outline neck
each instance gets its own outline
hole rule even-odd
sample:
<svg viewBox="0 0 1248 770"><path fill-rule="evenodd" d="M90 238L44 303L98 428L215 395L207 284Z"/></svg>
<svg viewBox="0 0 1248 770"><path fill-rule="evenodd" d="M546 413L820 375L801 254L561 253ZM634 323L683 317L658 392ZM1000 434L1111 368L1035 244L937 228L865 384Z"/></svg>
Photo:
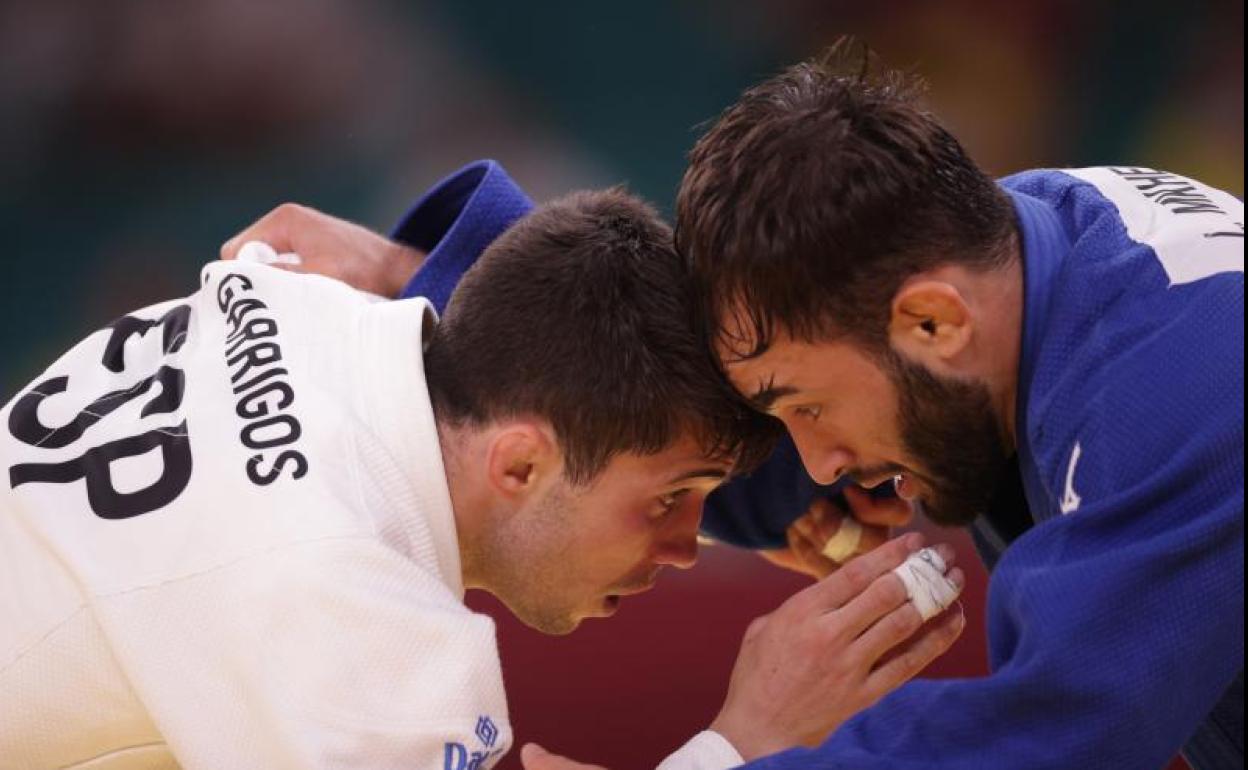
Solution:
<svg viewBox="0 0 1248 770"><path fill-rule="evenodd" d="M484 487L479 478L474 477L473 470L483 467L482 458L475 456L481 451L474 439L476 433L469 428L451 425L438 418L437 431L454 515L464 588L483 588L483 566L477 556L481 551L477 546L487 519L489 501L482 491Z"/></svg>

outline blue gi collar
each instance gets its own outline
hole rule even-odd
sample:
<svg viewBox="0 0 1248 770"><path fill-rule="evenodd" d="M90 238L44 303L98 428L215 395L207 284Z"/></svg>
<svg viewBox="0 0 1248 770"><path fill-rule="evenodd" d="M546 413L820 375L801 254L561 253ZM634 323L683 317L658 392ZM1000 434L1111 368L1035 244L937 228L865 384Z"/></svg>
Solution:
<svg viewBox="0 0 1248 770"><path fill-rule="evenodd" d="M1021 444L1026 433L1026 417L1038 354L1044 332L1048 325L1051 301L1055 291L1056 278L1071 245L1056 211L1045 202L1022 193L1006 189L1014 203L1022 246L1024 293L1023 325L1020 355L1016 415L1016 430Z"/></svg>
<svg viewBox="0 0 1248 770"><path fill-rule="evenodd" d="M392 232L393 239L420 249L428 254L422 266L404 288L400 297L426 296L439 312L443 311L452 291L464 273L488 246L513 223L532 209L534 204L497 161L480 160L465 166L439 182L415 204Z"/></svg>
<svg viewBox="0 0 1248 770"><path fill-rule="evenodd" d="M1038 434L1027 422L1037 364L1044 335L1049 325L1049 316L1053 298L1058 290L1057 281L1071 244L1056 210L1043 201L1013 190L1005 190L1011 195L1017 216L1022 249L1024 292L1023 324L1018 376L1015 429L1020 473L1032 517L1038 520L1045 518L1053 502L1041 478L1032 443Z"/></svg>

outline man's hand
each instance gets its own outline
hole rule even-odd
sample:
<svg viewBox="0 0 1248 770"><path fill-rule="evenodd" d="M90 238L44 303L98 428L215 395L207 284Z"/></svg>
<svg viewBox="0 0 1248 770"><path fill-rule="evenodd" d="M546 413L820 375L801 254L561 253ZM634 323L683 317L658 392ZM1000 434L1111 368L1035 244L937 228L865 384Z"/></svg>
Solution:
<svg viewBox="0 0 1248 770"><path fill-rule="evenodd" d="M579 763L565 757L551 753L534 743L529 743L523 746L520 754L522 763L525 770L607 770L600 766Z"/></svg>
<svg viewBox="0 0 1248 770"><path fill-rule="evenodd" d="M865 554L887 541L894 527L907 526L913 517L913 507L906 501L893 497L877 499L861 488L849 485L843 491L849 510L845 510L829 499L822 497L816 498L806 513L790 525L786 532L788 548L759 551L760 555L777 565L818 579L826 577L838 569L843 562L835 561L823 553L825 546L839 531L846 517L852 516L861 526L861 536L853 556Z"/></svg>
<svg viewBox="0 0 1248 770"><path fill-rule="evenodd" d="M923 536L912 532L851 561L829 577L792 596L774 612L753 622L744 636L723 708L710 727L728 739L746 760L798 745L815 746L853 715L914 676L950 646L966 625L959 606L948 610L924 624L918 610L908 601L905 586L892 570L922 546ZM955 567L946 576L961 590L965 576ZM948 565L955 556L952 547L934 546Z"/></svg>
<svg viewBox="0 0 1248 770"><path fill-rule="evenodd" d="M357 289L390 298L396 297L422 263L425 255L413 248L391 241L360 226L297 204L286 203L277 207L225 243L219 252L223 260L235 259L242 246L249 241L263 241L279 253L296 253L301 259L300 265L277 265L297 272L315 273L337 279Z"/></svg>

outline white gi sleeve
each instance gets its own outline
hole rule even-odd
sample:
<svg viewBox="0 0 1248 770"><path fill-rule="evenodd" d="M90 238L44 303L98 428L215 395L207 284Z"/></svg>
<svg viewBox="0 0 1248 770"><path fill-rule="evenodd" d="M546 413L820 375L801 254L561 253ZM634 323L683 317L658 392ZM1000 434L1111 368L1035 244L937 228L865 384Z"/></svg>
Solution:
<svg viewBox="0 0 1248 770"><path fill-rule="evenodd" d="M656 770L722 770L742 764L744 760L728 740L715 731L705 730L692 738L679 749L662 761Z"/></svg>

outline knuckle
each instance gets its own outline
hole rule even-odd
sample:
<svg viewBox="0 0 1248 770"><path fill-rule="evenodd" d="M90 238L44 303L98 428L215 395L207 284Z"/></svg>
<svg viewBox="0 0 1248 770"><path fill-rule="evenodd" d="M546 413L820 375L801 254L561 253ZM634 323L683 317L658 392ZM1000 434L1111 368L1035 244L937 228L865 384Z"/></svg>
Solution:
<svg viewBox="0 0 1248 770"><path fill-rule="evenodd" d="M892 638L904 638L910 636L922 626L922 619L918 612L907 604L889 615L882 621L885 625L884 631Z"/></svg>
<svg viewBox="0 0 1248 770"><path fill-rule="evenodd" d="M817 659L821 660L825 656L821 655L829 645L828 636L818 624L807 623L797 628L796 641L796 647L813 660Z"/></svg>
<svg viewBox="0 0 1248 770"><path fill-rule="evenodd" d="M882 615L894 609L907 600L905 588L895 576L888 574L879 577L873 582L865 595L870 607L876 615Z"/></svg>
<svg viewBox="0 0 1248 770"><path fill-rule="evenodd" d="M297 203L287 201L280 204L274 208L266 218L271 218L277 220L297 219L302 216L305 211L305 207Z"/></svg>
<svg viewBox="0 0 1248 770"><path fill-rule="evenodd" d="M898 655L898 660L900 668L904 671L907 678L913 675L923 668L927 661L927 656L921 654L918 649L909 649Z"/></svg>
<svg viewBox="0 0 1248 770"><path fill-rule="evenodd" d="M880 577L876 581L881 593L882 601L893 607L900 605L907 601L909 597L905 586L901 579L891 572Z"/></svg>
<svg viewBox="0 0 1248 770"><path fill-rule="evenodd" d="M872 582L873 576L869 560L865 559L854 559L842 567L839 572L853 593L858 594L865 590Z"/></svg>
<svg viewBox="0 0 1248 770"><path fill-rule="evenodd" d="M834 679L845 679L854 675L857 670L856 661L849 655L833 655L826 663L826 671L829 676Z"/></svg>

